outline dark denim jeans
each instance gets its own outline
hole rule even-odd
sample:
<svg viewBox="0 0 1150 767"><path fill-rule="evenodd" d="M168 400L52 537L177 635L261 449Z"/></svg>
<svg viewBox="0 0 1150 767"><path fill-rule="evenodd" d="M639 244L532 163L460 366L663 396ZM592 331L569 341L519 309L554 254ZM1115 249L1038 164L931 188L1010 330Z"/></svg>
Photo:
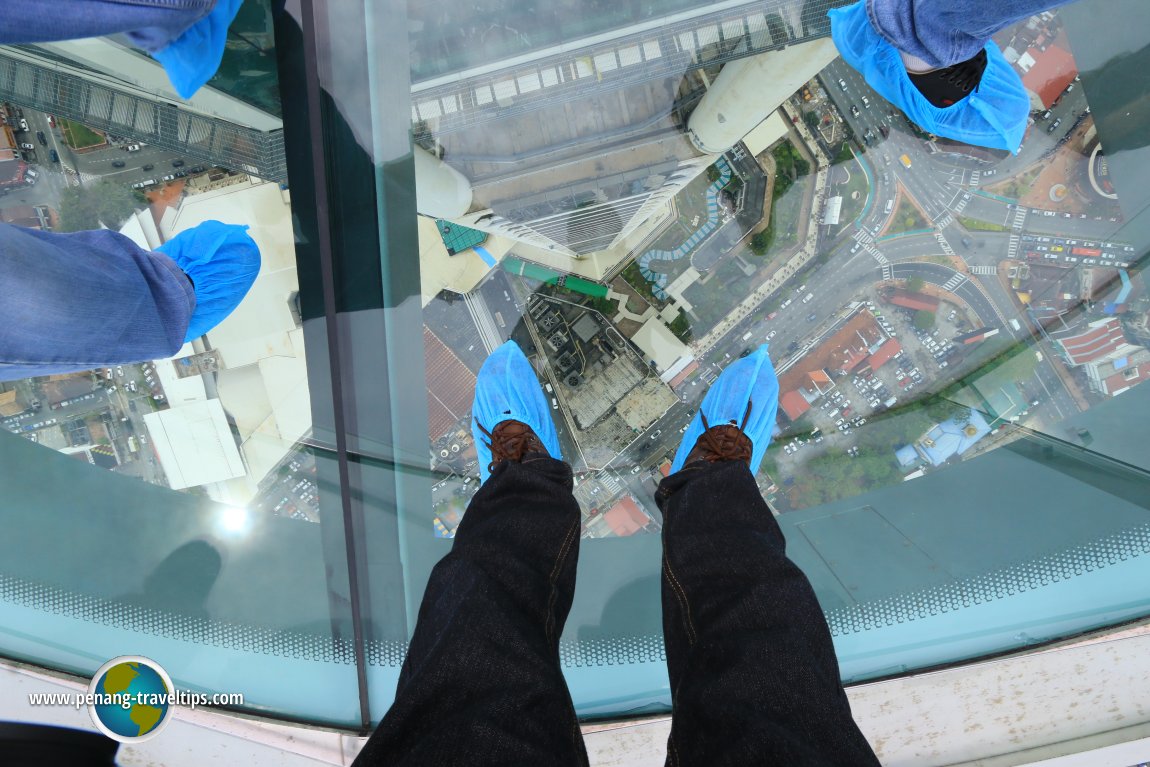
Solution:
<svg viewBox="0 0 1150 767"><path fill-rule="evenodd" d="M193 286L173 260L164 254L141 249L128 238L110 230L85 231L68 234L44 232L0 223L0 380L84 370L103 365L144 361L171 356L181 348L196 302Z"/></svg>
<svg viewBox="0 0 1150 767"><path fill-rule="evenodd" d="M468 765L587 765L587 757L559 661L558 642L572 601L581 524L568 465L539 454L522 464L502 463L475 496L459 528L452 551L433 569L393 705L355 762L356 767ZM745 464L731 462L687 468L663 481L657 498L664 515L663 621L673 706L667 765L761 765L866 767L880 764L851 717L827 625L808 580L786 556L784 538Z"/></svg>

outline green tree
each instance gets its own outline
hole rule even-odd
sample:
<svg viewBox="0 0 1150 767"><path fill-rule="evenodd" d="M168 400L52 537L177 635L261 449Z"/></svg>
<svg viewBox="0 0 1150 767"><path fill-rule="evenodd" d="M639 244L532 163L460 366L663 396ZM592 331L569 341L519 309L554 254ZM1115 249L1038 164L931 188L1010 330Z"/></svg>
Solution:
<svg viewBox="0 0 1150 767"><path fill-rule="evenodd" d="M928 330L934 327L935 323L935 313L924 310L919 310L914 314L913 324L916 329L921 330Z"/></svg>
<svg viewBox="0 0 1150 767"><path fill-rule="evenodd" d="M721 173L715 165L712 165L707 167L706 174L709 182L713 183L719 180Z"/></svg>
<svg viewBox="0 0 1150 767"><path fill-rule="evenodd" d="M908 291L917 292L922 290L925 284L923 278L916 276L911 276L906 282L906 288Z"/></svg>
<svg viewBox="0 0 1150 767"><path fill-rule="evenodd" d="M806 112L804 115L804 120L811 131L816 131L820 122L818 114L814 112Z"/></svg>
<svg viewBox="0 0 1150 767"><path fill-rule="evenodd" d="M60 221L59 230L65 232L98 229L103 225L111 229L118 229L131 214L146 204L145 199L137 192L124 185L105 181L82 187L69 187L61 192L59 200Z"/></svg>
<svg viewBox="0 0 1150 767"><path fill-rule="evenodd" d="M670 324L669 328L679 339L685 343L689 341L692 336L688 318L686 314L680 310L679 314L674 321Z"/></svg>
<svg viewBox="0 0 1150 767"><path fill-rule="evenodd" d="M749 247L752 253L759 256L765 255L768 251L771 245L773 238L773 230L769 225L768 228L761 231L752 236Z"/></svg>
<svg viewBox="0 0 1150 767"><path fill-rule="evenodd" d="M809 174L810 170L810 164L806 159L796 153L794 160L794 171L796 176L804 176Z"/></svg>
<svg viewBox="0 0 1150 767"><path fill-rule="evenodd" d="M924 410L931 420L938 424L952 419L963 425L969 421L970 415L970 408L953 401L941 398L936 398L925 405Z"/></svg>

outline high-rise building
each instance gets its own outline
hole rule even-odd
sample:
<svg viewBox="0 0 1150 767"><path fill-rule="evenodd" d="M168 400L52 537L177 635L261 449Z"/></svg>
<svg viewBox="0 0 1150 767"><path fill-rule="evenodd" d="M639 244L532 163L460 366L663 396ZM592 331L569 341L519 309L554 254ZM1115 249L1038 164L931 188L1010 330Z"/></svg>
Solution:
<svg viewBox="0 0 1150 767"><path fill-rule="evenodd" d="M671 217L670 199L764 119L836 55L826 35L825 0L804 5L773 0L765 3L733 2L661 9L659 18L629 6L616 17L598 20L579 37L556 44L545 34L494 26L486 32L505 36L505 59L477 62L462 54L413 65L413 124L417 142L426 154L417 158L420 213L450 220L514 241L516 255L597 280L610 275L642 243L652 238ZM433 15L416 35L437 36L446 45L466 46L467 20L451 19L451 30ZM566 30L562 9L549 12L548 22Z"/></svg>
<svg viewBox="0 0 1150 767"><path fill-rule="evenodd" d="M0 51L0 100L74 120L113 135L162 147L203 162L235 169L269 180L286 181L286 172L270 10L264 3L246 3L229 32L229 54L217 75L190 100L182 100L174 92L162 67L141 51L110 37L3 47Z"/></svg>

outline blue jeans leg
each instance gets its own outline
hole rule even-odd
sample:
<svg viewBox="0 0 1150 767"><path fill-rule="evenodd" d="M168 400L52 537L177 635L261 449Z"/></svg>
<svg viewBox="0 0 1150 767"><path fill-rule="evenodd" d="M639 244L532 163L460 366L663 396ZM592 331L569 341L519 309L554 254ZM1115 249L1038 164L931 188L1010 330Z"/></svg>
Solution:
<svg viewBox="0 0 1150 767"><path fill-rule="evenodd" d="M212 10L216 0L69 0L4 0L0 5L0 44L46 42L127 33L134 44L150 52L159 51Z"/></svg>
<svg viewBox="0 0 1150 767"><path fill-rule="evenodd" d="M983 48L994 33L1018 21L1043 11L1067 4L1073 0L865 0L869 18L878 33L900 51L916 56L934 67L945 67L967 60Z"/></svg>
<svg viewBox="0 0 1150 767"><path fill-rule="evenodd" d="M45 232L0 223L0 380L84 370L107 364L135 362L171 356L181 348L196 303L192 285L173 261L163 254L143 250L126 237L110 230L89 231L66 234Z"/></svg>

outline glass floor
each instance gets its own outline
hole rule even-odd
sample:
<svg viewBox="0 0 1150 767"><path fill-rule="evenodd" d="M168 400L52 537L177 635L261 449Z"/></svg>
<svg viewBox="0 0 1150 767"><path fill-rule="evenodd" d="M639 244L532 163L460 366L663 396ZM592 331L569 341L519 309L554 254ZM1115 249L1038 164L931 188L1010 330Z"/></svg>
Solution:
<svg viewBox="0 0 1150 767"><path fill-rule="evenodd" d="M244 693L249 712L363 730L387 711L430 568L445 554L479 480L468 415L477 371L490 350L512 338L529 354L548 397L584 514L579 583L560 651L578 713L589 720L670 711L659 611L660 517L652 495L709 384L733 360L766 342L781 378L780 422L757 481L825 608L846 682L891 676L1025 647L1150 615L1150 385L1150 301L1145 274L1150 238L1150 121L1145 96L1150 22L1112 26L1106 18L1150 19L1139 3L1083 0L995 35L1032 94L1033 123L1017 156L923 135L836 55L825 25L826 2L618 3L412 3L406 20L385 4L313 1L273 14L268 3L249 2L218 77L190 103L174 106L151 63L109 41L0 49L0 220L58 231L110 226L150 248L208 218L249 225L265 261L255 287L231 318L169 359L0 384L0 655L88 676L110 658L132 652L158 660L182 689Z"/></svg>

